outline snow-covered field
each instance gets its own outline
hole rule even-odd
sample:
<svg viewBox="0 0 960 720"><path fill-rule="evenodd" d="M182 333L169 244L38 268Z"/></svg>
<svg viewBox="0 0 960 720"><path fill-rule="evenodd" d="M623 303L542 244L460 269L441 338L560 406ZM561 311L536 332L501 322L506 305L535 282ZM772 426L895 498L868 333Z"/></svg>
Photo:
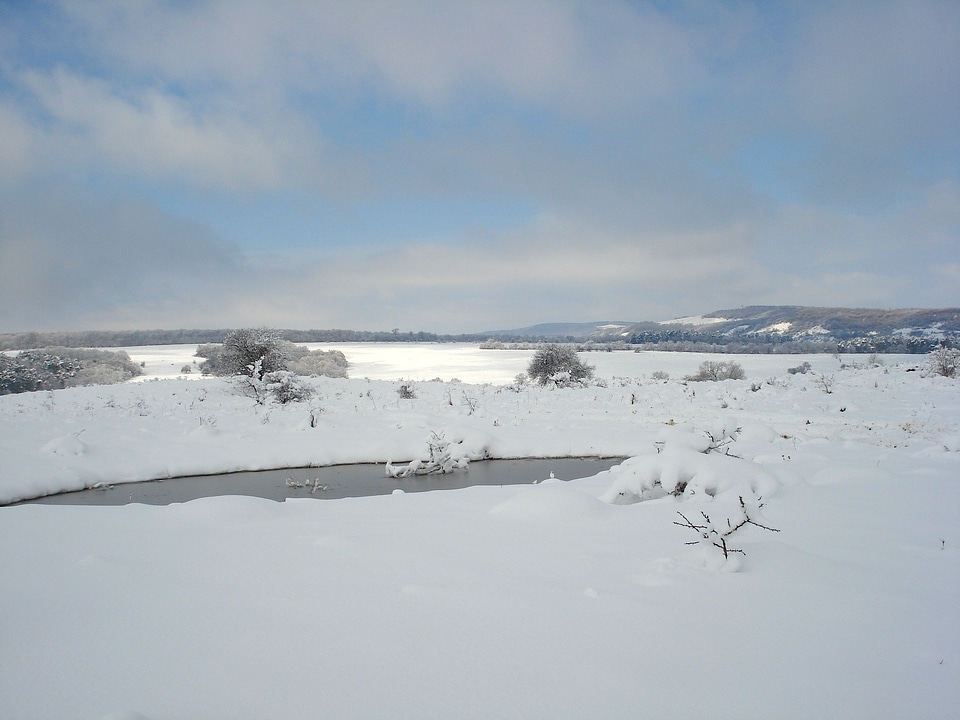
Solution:
<svg viewBox="0 0 960 720"><path fill-rule="evenodd" d="M847 367L831 356L737 356L747 380L682 385L706 356L657 353L587 354L606 387L560 390L506 387L525 366L530 351L480 351L461 346L404 346L405 358L371 346L338 346L352 362L350 380L314 379L317 397L308 404L258 406L223 379L175 379L193 348L129 349L148 375L137 383L0 397L0 502L94 484L238 469L416 458L436 432L466 457L630 455L621 467L581 480L415 494L401 492L369 499L273 501L226 496L169 506L82 507L27 505L0 508L0 718L639 718L956 718L960 711L960 383L911 371L923 358L886 356L882 367ZM729 537L730 558L675 521L725 527L742 519L741 496L751 518L780 532L749 525ZM398 397L399 378L415 380L416 399ZM806 359L816 372L792 375L785 371ZM705 454L713 439L737 438ZM657 369L671 374L667 382L650 379Z"/></svg>

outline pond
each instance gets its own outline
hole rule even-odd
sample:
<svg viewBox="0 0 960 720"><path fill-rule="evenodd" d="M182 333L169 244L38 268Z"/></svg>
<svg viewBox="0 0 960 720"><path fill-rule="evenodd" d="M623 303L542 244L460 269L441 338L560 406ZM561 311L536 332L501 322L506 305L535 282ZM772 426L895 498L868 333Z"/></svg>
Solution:
<svg viewBox="0 0 960 720"><path fill-rule="evenodd" d="M280 501L290 498L338 499L392 494L396 490L415 492L462 488L481 485L515 485L537 483L553 475L562 480L589 477L620 463L622 458L560 458L544 459L490 460L471 463L467 469L451 473L416 476L399 479L386 477L384 465L370 464L348 465L313 468L299 468L185 477L172 479L111 485L31 499L22 504L119 505L134 503L161 505L185 502L204 497L224 495L245 495Z"/></svg>

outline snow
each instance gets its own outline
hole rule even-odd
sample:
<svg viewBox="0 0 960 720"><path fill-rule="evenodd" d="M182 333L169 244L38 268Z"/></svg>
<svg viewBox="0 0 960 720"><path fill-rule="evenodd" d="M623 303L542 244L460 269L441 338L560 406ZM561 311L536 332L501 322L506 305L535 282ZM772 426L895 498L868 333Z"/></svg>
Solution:
<svg viewBox="0 0 960 720"><path fill-rule="evenodd" d="M659 324L669 325L672 324L680 324L696 326L701 326L729 322L729 319L716 317L707 317L700 315L694 316L687 316L670 320L660 321Z"/></svg>
<svg viewBox="0 0 960 720"><path fill-rule="evenodd" d="M891 334L894 336L900 336L913 337L918 336L930 339L945 339L947 334L943 331L943 322L937 322L927 327L910 327L895 329Z"/></svg>
<svg viewBox="0 0 960 720"><path fill-rule="evenodd" d="M758 331L760 333L772 333L783 334L789 332L792 327L792 322L781 322L770 325L763 328Z"/></svg>
<svg viewBox="0 0 960 720"><path fill-rule="evenodd" d="M681 384L706 356L622 352L585 354L606 387L560 390L507 387L531 353L439 345L396 349L421 366L372 346L361 360L339 345L353 363L350 379L311 379L319 394L313 405L261 406L239 395L227 379L150 379L137 383L0 397L0 497L2 501L97 484L203 472L345 462L424 459L436 432L471 457L622 455L631 459L589 479L435 492L395 494L343 500L266 500L228 495L167 506L96 507L23 505L0 508L0 718L364 717L634 718L954 718L960 710L960 383L911 371L922 358L886 356L880 368L824 356L733 356L747 371L746 381ZM730 560L677 521L737 523L741 497L754 518L778 532L747 524L730 537ZM191 351L184 349L156 354L158 368L183 367ZM415 399L399 398L399 379L415 380ZM806 359L814 368L806 375L785 372ZM815 382L824 373L834 377L830 395ZM671 381L651 381L654 370L670 372Z"/></svg>

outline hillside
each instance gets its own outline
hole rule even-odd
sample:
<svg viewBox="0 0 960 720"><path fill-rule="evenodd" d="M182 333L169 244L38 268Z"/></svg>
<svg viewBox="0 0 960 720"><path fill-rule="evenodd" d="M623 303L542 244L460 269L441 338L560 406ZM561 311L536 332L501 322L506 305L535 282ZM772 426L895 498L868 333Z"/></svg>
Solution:
<svg viewBox="0 0 960 720"><path fill-rule="evenodd" d="M659 349L746 352L927 352L941 342L953 345L960 345L960 308L890 310L793 306L748 306L740 308L715 311L707 314L664 321L545 324L487 334L500 340L528 341L545 340L604 343L618 341L634 345L655 346Z"/></svg>
<svg viewBox="0 0 960 720"><path fill-rule="evenodd" d="M329 330L279 330L284 338L296 343L319 342L460 342L531 343L547 341L577 343L621 343L670 350L713 352L856 352L926 353L941 343L960 347L960 308L880 310L876 309L792 306L747 306L658 322L606 321L571 323L548 323L507 330L493 330L475 334L447 335L424 332ZM160 330L0 333L0 352L53 346L74 347L118 347L219 342L230 330Z"/></svg>
<svg viewBox="0 0 960 720"><path fill-rule="evenodd" d="M628 329L629 341L635 344L693 343L718 345L743 352L762 348L766 351L831 352L927 352L941 343L960 345L960 308L883 310L875 309L790 306L748 306L737 309L720 310L701 316L676 319L655 324L641 323Z"/></svg>
<svg viewBox="0 0 960 720"><path fill-rule="evenodd" d="M749 306L733 310L720 310L703 316L699 321L689 318L667 321L659 324L692 326L712 334L748 335L753 334L776 334L797 339L814 336L829 336L839 340L874 335L919 337L939 339L960 334L960 308L930 309L898 309L892 310L789 306Z"/></svg>

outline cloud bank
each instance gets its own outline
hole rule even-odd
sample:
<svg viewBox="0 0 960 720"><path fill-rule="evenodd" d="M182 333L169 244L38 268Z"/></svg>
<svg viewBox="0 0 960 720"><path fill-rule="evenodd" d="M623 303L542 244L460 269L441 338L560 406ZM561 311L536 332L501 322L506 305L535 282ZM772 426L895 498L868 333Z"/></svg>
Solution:
<svg viewBox="0 0 960 720"><path fill-rule="evenodd" d="M892 307L960 305L960 92L960 7L951 2L678 4L626 3L256 2L211 0L197 3L64 2L0 9L0 330L267 325L469 332L557 320L660 319L755 303Z"/></svg>

